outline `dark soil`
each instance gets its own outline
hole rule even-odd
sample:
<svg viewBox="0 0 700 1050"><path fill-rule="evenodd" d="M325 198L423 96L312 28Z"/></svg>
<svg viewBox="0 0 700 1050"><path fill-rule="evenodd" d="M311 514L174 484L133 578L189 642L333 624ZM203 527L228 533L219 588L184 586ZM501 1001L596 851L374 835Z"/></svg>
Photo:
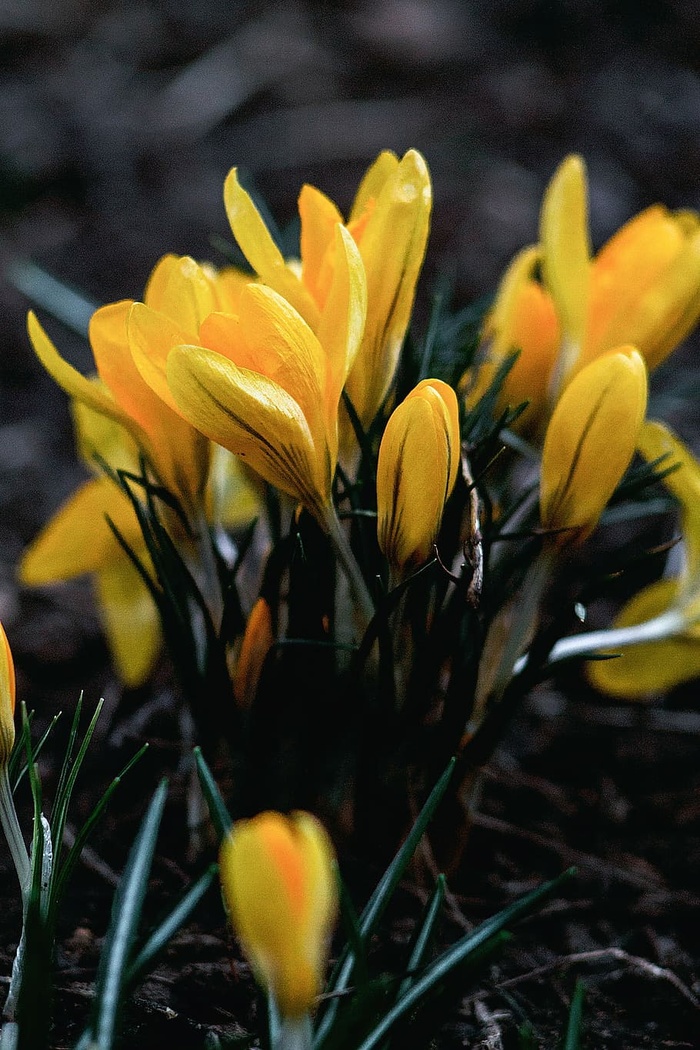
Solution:
<svg viewBox="0 0 700 1050"><path fill-rule="evenodd" d="M185 4L175 0L88 4L77 0L0 3L0 256L5 266L31 259L96 302L139 294L155 259L170 249L220 261L212 237L227 236L220 185L234 162L250 171L281 224L291 220L299 186L310 180L346 207L363 170L381 148L421 148L430 163L435 185L434 224L418 316L423 317L436 274L451 276L459 305L490 291L512 253L535 237L540 193L559 160L572 149L584 153L589 167L593 237L597 246L634 212L658 199L671 206L700 207L700 11L692 1L591 3L586 0L382 0L378 3ZM603 701L571 674L531 697L483 775L478 811L461 864L449 882L454 896L441 934L446 941L573 863L579 871L564 893L519 927L515 938L446 1018L439 1047L558 1047L577 976L586 980L583 1050L700 1047L700 959L697 917L700 900L700 715L694 686L646 709ZM4 322L0 331L0 613L16 657L19 693L44 725L57 710L70 711L82 689L89 708L103 695L107 706L81 780L72 821L77 827L107 782L145 739L151 752L122 786L72 885L60 930L53 1047L72 1046L84 1024L114 886L149 796L163 774L172 780L148 901L147 920L155 920L204 866L187 860L177 700L165 665L149 688L124 694L110 670L88 583L31 594L18 588L13 575L21 551L80 478L65 398L42 373L23 330L27 302L13 278L0 285ZM200 1047L208 1030L234 1036L264 1029L263 1004L235 951L213 892L128 1008L124 1045ZM15 877L0 847L0 984L6 981L21 924ZM377 953L388 962L406 938L423 896L418 876L400 899ZM692 442L699 432L695 403L676 399L666 417ZM60 345L79 364L89 361L84 341L49 319ZM41 763L50 799L65 725ZM666 387L695 364L691 345L666 370ZM359 900L377 873L349 857Z"/></svg>

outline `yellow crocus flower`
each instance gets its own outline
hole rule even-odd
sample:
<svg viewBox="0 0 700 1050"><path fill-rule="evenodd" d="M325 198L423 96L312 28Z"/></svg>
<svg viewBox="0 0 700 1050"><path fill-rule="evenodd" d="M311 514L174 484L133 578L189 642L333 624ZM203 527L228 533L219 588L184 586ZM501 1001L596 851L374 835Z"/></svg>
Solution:
<svg viewBox="0 0 700 1050"><path fill-rule="evenodd" d="M646 369L640 354L634 347L623 347L592 362L573 379L558 401L545 435L541 466L540 513L543 529L559 534L552 537L554 542L560 544L583 541L593 530L633 456L646 411L647 391Z"/></svg>
<svg viewBox="0 0 700 1050"><path fill-rule="evenodd" d="M700 216L689 211L671 212L659 204L648 208L626 223L591 260L587 216L587 191L585 167L580 157L570 155L560 166L547 189L543 202L540 235L543 253L543 279L553 299L563 326L563 342L570 347L569 359L561 370L564 385L570 373L624 342L636 346L651 371L686 337L700 316Z"/></svg>
<svg viewBox="0 0 700 1050"><path fill-rule="evenodd" d="M532 274L541 260L541 251L533 246L520 252L511 263L501 281L493 308L486 320L483 337L487 352L478 369L465 377L461 387L467 395L467 407L475 405L491 385L499 367L516 352L518 356L512 364L501 389L497 405L499 413L528 401L528 408L514 423L515 429L531 434L546 416L549 396L549 381L560 347L561 329L551 297Z"/></svg>
<svg viewBox="0 0 700 1050"><path fill-rule="evenodd" d="M209 468L209 446L204 437L158 396L141 375L138 356L132 353L127 325L133 303L128 299L99 308L90 319L89 334L97 371L103 383L97 384L80 373L62 358L33 313L29 313L28 328L34 350L48 372L72 398L122 426L148 460L159 481L181 500L186 510L196 516L199 510ZM200 266L188 257L165 256L155 267L145 291L145 304L159 319L160 325L150 331L155 343L170 338L178 342L197 342L200 321L214 310L234 308L239 292L238 284L229 277L220 278L209 268ZM145 354L142 341L137 348Z"/></svg>
<svg viewBox="0 0 700 1050"><path fill-rule="evenodd" d="M572 154L560 164L544 194L540 222L540 243L521 252L512 263L501 284L484 332L485 375L477 371L470 382L479 392L504 358L518 350L522 352L511 374L505 380L500 403L503 407L529 400L532 406L520 425L532 431L542 430L560 395L576 373L602 355L626 343L637 347L649 371L655 369L690 332L700 318L700 216L690 211L671 212L657 203L626 222L594 257L590 247L586 170L582 158ZM553 312L558 330L553 346ZM541 294L536 299L531 286L536 284ZM534 275L538 264L541 271L539 278Z"/></svg>
<svg viewBox="0 0 700 1050"><path fill-rule="evenodd" d="M452 388L440 380L428 379L419 383L394 411L388 421L379 450L377 476L378 543L392 566L402 569L419 565L429 557L438 534L445 504L455 486L460 460L460 436L457 398Z"/></svg>
<svg viewBox="0 0 700 1050"><path fill-rule="evenodd" d="M269 811L234 824L220 851L220 874L224 896L234 930L259 982L273 999L283 1018L300 1019L311 1010L322 987L330 936L337 909L337 890L333 847L323 825L309 813L298 811L287 816Z"/></svg>
<svg viewBox="0 0 700 1050"><path fill-rule="evenodd" d="M201 326L199 345L174 345L167 356L167 395L191 424L245 461L266 480L303 504L329 532L329 518L333 518L331 487L338 454L338 407L342 389L360 344L366 311L366 282L357 247L345 228L336 224L336 263L331 287L316 335L288 300L266 285L249 283L241 293L238 314L213 313ZM165 398L164 374L154 371L152 381ZM145 312L134 310L134 321L143 322Z"/></svg>
<svg viewBox="0 0 700 1050"><path fill-rule="evenodd" d="M15 739L14 713L15 709L15 681L14 662L7 638L2 624L0 622L0 770L5 768L13 748Z"/></svg>
<svg viewBox="0 0 700 1050"><path fill-rule="evenodd" d="M429 227L432 197L430 178L423 156L411 149L400 159L388 151L381 153L365 175L358 190L347 225L357 245L367 278L367 313L363 340L347 382L347 391L364 429L369 428L391 385L413 305L416 284L425 253ZM235 167L226 179L224 193L225 204L232 231L242 251L259 277L293 306L317 335L338 261L334 229L344 219L335 204L314 187L304 185L298 201L301 221L300 266L284 259L250 197L240 185Z"/></svg>
<svg viewBox="0 0 700 1050"><path fill-rule="evenodd" d="M663 477L663 484L679 500L684 557L683 567L678 576L659 580L644 588L625 605L613 624L612 631L655 621L661 623L671 620L675 612L675 628L656 640L620 646L618 659L588 663L588 678L601 691L620 698L639 699L663 693L681 683L700 676L700 462L664 424L650 420L643 426L639 442L639 451L649 463L663 458L659 469L675 468Z"/></svg>

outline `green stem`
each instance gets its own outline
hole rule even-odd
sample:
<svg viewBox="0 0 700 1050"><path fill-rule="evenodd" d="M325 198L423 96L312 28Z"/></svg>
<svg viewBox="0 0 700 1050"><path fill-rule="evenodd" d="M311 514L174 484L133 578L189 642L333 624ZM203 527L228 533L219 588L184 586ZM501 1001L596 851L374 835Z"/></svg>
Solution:
<svg viewBox="0 0 700 1050"><path fill-rule="evenodd" d="M375 607L366 584L351 548L348 538L339 521L334 507L329 504L325 514L324 523L338 558L343 567L363 620L362 626L365 630L375 615Z"/></svg>
<svg viewBox="0 0 700 1050"><path fill-rule="evenodd" d="M642 623L625 627L589 632L559 640L552 648L547 664L549 666L570 658L589 655L612 649L628 647L645 643L659 641L672 636L682 634L689 626L681 613L677 610L670 610ZM515 662L513 673L518 674L523 668L526 658L524 656Z"/></svg>
<svg viewBox="0 0 700 1050"><path fill-rule="evenodd" d="M222 621L224 604L209 525L202 512L195 523L197 538L198 562L202 592L211 616L213 623L218 633Z"/></svg>
<svg viewBox="0 0 700 1050"><path fill-rule="evenodd" d="M276 1033L276 1038L272 1046L272 1050L311 1050L313 1042L313 1033L311 1021L309 1014L305 1014L298 1018L281 1018L279 1027Z"/></svg>
<svg viewBox="0 0 700 1050"><path fill-rule="evenodd" d="M492 679L489 694L489 699L500 698L517 670L523 667L527 657L520 655L532 639L533 625L538 624L540 601L549 577L552 563L552 554L545 549L532 565L513 606L513 618L499 656L498 666Z"/></svg>
<svg viewBox="0 0 700 1050"><path fill-rule="evenodd" d="M0 820L16 870L19 882L23 905L25 909L28 898L31 880L31 866L29 856L16 813L6 765L0 772Z"/></svg>

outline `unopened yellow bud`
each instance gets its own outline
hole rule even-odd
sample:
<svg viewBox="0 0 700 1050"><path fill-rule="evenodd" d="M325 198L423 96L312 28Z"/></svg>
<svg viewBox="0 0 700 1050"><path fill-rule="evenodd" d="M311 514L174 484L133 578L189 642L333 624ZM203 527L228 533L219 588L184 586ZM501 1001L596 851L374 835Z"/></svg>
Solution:
<svg viewBox="0 0 700 1050"><path fill-rule="evenodd" d="M223 892L234 930L259 982L273 999L283 1017L300 1017L309 1012L322 986L330 935L337 909L337 894L333 848L328 835L317 819L306 812L297 811L287 816L271 811L235 823L220 850L220 869Z"/></svg>
<svg viewBox="0 0 700 1050"><path fill-rule="evenodd" d="M274 641L271 608L265 598L260 596L253 607L246 626L233 678L233 686L234 696L238 705L245 708L249 707L255 696L264 661Z"/></svg>
<svg viewBox="0 0 700 1050"><path fill-rule="evenodd" d="M15 675L13 658L4 629L0 623L0 769L7 765L15 740L14 714L15 710Z"/></svg>
<svg viewBox="0 0 700 1050"><path fill-rule="evenodd" d="M633 456L646 411L647 391L646 369L641 356L633 347L627 346L605 355L581 370L569 384L558 402L546 432L541 465L540 508L542 525L545 530L559 532L558 543L581 542L592 532Z"/></svg>
<svg viewBox="0 0 700 1050"><path fill-rule="evenodd" d="M393 567L403 568L420 564L428 558L439 531L445 504L456 482L460 455L460 436L457 398L452 388L440 380L429 379L421 382L395 410L387 423L379 451L377 474L378 538L380 547Z"/></svg>

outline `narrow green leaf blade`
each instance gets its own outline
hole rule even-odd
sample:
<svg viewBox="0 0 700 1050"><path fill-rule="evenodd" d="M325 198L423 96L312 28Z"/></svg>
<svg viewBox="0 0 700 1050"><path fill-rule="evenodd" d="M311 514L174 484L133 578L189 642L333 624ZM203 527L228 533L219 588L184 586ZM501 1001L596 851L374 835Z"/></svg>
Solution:
<svg viewBox="0 0 700 1050"><path fill-rule="evenodd" d="M563 1045L563 1050L579 1050L582 1024L583 1008L586 989L585 983L580 978L576 981L574 993L570 1009L566 1034Z"/></svg>
<svg viewBox="0 0 700 1050"><path fill-rule="evenodd" d="M187 920L210 888L218 873L218 864L212 864L196 881L171 912L152 933L131 964L126 975L126 984L132 985L138 982L152 966L155 959Z"/></svg>
<svg viewBox="0 0 700 1050"><path fill-rule="evenodd" d="M211 818L220 841L227 835L232 825L233 821L224 802L212 773L199 747L195 747L194 754L197 772L208 806Z"/></svg>
<svg viewBox="0 0 700 1050"><path fill-rule="evenodd" d="M162 781L157 788L133 845L113 903L111 921L101 958L96 987L95 1013L92 1028L94 1046L100 1050L112 1050L117 1030L118 1015L125 989L130 957L140 918L167 792L167 781Z"/></svg>
<svg viewBox="0 0 700 1050"><path fill-rule="evenodd" d="M447 977L451 971L485 946L487 942L502 932L506 926L522 917L553 892L572 875L575 869L569 869L561 875L544 884L487 920L445 952L428 967L424 973L386 1015L357 1050L373 1050L380 1045L393 1026L410 1011L416 1008L425 995L440 981Z"/></svg>

